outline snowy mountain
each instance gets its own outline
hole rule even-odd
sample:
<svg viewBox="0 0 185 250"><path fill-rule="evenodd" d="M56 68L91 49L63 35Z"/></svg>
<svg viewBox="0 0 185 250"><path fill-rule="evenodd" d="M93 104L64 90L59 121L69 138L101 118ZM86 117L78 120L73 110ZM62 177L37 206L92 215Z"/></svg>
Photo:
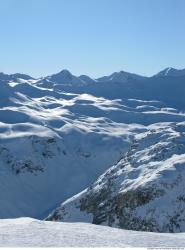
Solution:
<svg viewBox="0 0 185 250"><path fill-rule="evenodd" d="M177 234L165 234L131 231L93 225L85 223L61 223L40 221L29 218L20 218L18 219L12 219L0 220L0 247L87 247L85 248L94 247L130 247L176 247L184 247L185 233Z"/></svg>
<svg viewBox="0 0 185 250"><path fill-rule="evenodd" d="M146 77L131 73L125 72L126 71L121 71L119 72L115 72L112 74L111 75L102 77L97 79L97 81L102 82L109 82L122 83L126 83L131 81L144 80Z"/></svg>
<svg viewBox="0 0 185 250"><path fill-rule="evenodd" d="M10 82L13 81L18 81L18 82L22 80L33 80L34 78L28 75L24 74L17 73L13 74L5 74L2 72L0 72L0 81Z"/></svg>
<svg viewBox="0 0 185 250"><path fill-rule="evenodd" d="M57 84L73 84L71 85L75 84L79 85L85 83L77 77L73 75L67 70L62 70L62 71L56 74L54 74L45 78L45 79L49 79L48 80Z"/></svg>
<svg viewBox="0 0 185 250"><path fill-rule="evenodd" d="M82 75L78 77L72 74L67 70L63 70L58 73L48 76L38 79L38 81L36 83L38 86L46 88L63 89L65 86L70 87L77 87L84 86L98 82L88 76L84 75Z"/></svg>
<svg viewBox="0 0 185 250"><path fill-rule="evenodd" d="M143 80L147 78L136 74L125 72L124 71L116 72L108 76L101 77L97 79L93 79L86 75L82 75L78 77L73 75L67 70L62 70L61 72L39 79L38 83L44 87L52 87L53 85L75 86L79 87L80 86L85 86L90 84L106 82L125 83L133 81ZM61 86L57 87L61 88Z"/></svg>
<svg viewBox="0 0 185 250"><path fill-rule="evenodd" d="M155 76L167 77L172 76L172 77L175 76L173 77L180 76L185 76L185 69L180 69L180 70L170 67L167 68L161 71L157 74Z"/></svg>
<svg viewBox="0 0 185 250"><path fill-rule="evenodd" d="M81 79L84 83L89 84L93 84L97 82L97 80L93 79L86 75L81 75L77 78Z"/></svg>
<svg viewBox="0 0 185 250"><path fill-rule="evenodd" d="M101 77L96 79L93 79L86 75L80 75L79 77L75 76L72 74L67 70L62 70L62 71L56 74L42 78L39 82L41 85L43 82L44 81L49 82L55 84L61 84L69 86L71 85L74 86L80 86L97 83L100 82L110 82L121 83L125 83L133 81L143 80L147 78L148 77L141 76L136 74L125 72L126 71L115 72L112 74L108 76Z"/></svg>
<svg viewBox="0 0 185 250"><path fill-rule="evenodd" d="M185 231L185 122L177 124L173 123L166 124L160 123L151 125L145 128L143 132L139 133L135 136L129 149L123 156L120 161L98 178L96 182L87 189L66 201L57 208L46 220L73 222L79 221L112 226L132 230L163 232L180 232Z"/></svg>
<svg viewBox="0 0 185 250"><path fill-rule="evenodd" d="M41 219L45 217L62 202L89 186L105 171L118 161L129 149L136 135L147 130L152 124L163 123L167 125L172 123L177 124L185 121L185 115L184 111L185 103L184 94L185 90L184 77L161 77L130 81L127 85L112 81L107 84L107 82L93 80L93 82L86 76L75 77L67 71L63 71L50 77L45 77L41 79L30 79L17 78L13 80L0 80L1 89L0 96L0 193L1 204L0 209L0 218L11 218L23 216L28 216Z"/></svg>

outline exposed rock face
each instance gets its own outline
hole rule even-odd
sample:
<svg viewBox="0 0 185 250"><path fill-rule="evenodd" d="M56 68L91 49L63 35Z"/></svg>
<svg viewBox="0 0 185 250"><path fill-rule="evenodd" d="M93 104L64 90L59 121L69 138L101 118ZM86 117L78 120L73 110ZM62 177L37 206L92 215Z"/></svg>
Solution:
<svg viewBox="0 0 185 250"><path fill-rule="evenodd" d="M84 191L68 200L55 210L46 220L67 221L87 221L96 224L101 224L128 229L145 231L168 232L178 232L185 231L185 123L172 124L166 124L150 125L146 131L136 135L129 150L119 162L98 178L96 182Z"/></svg>

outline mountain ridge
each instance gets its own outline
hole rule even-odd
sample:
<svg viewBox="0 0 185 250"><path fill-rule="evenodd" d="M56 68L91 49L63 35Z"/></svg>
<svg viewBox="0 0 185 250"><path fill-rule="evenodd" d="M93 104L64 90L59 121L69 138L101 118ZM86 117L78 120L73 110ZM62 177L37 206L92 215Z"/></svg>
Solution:
<svg viewBox="0 0 185 250"><path fill-rule="evenodd" d="M18 78L26 80L35 80L39 81L48 80L55 83L64 84L75 84L80 85L89 83L102 82L113 82L113 81L122 83L127 82L133 80L141 80L153 77L168 76L184 76L185 74L185 68L183 69L178 69L170 67L168 67L151 76L143 76L139 74L127 72L122 70L117 72L114 72L109 75L96 78L92 78L86 75L74 76L69 70L65 69L62 70L57 73L42 77L36 78L33 77L25 74L17 73L12 74L8 74L1 72L0 73L0 80L4 80L8 81L13 80L17 80Z"/></svg>

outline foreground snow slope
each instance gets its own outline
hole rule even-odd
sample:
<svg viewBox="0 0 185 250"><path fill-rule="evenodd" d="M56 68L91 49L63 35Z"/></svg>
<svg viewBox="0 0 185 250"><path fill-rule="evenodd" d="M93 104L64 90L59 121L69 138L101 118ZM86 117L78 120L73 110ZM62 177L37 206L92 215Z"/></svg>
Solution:
<svg viewBox="0 0 185 250"><path fill-rule="evenodd" d="M29 218L22 218L18 219L8 219L0 220L0 247L185 247L185 233L171 234L153 233L122 230L104 226L100 226L83 223L65 223L47 222L36 220Z"/></svg>

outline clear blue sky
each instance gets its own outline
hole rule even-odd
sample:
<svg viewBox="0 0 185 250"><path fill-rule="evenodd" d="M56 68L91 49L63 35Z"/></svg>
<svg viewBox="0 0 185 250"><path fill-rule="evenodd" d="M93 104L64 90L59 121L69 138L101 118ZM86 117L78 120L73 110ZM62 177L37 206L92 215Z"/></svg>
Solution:
<svg viewBox="0 0 185 250"><path fill-rule="evenodd" d="M17 72L26 73L37 77L55 73L63 69L68 69L76 75L85 74L96 77L112 73L112 72L122 70L147 75L151 75L164 68L170 66L178 68L185 68L185 0L0 0L0 71L8 73L13 73Z"/></svg>

